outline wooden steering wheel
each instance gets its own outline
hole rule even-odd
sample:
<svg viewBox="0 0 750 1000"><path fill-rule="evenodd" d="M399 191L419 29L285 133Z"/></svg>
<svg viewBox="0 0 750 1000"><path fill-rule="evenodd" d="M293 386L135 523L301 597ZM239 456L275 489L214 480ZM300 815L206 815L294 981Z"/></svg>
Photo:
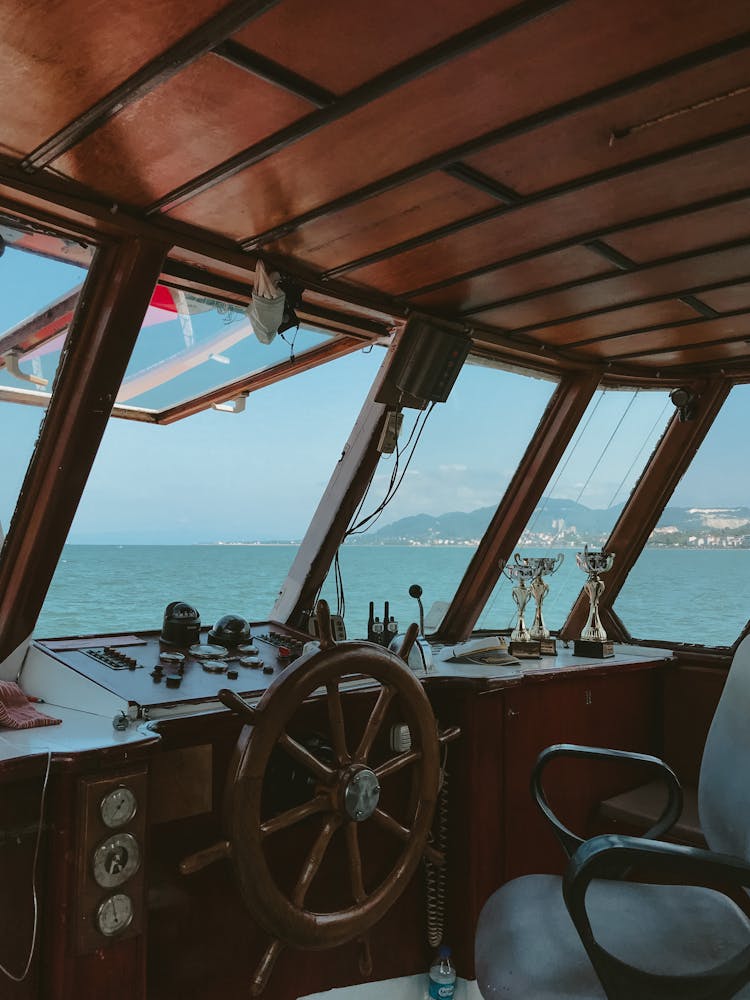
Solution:
<svg viewBox="0 0 750 1000"><path fill-rule="evenodd" d="M262 993L283 945L322 950L357 938L364 944L360 964L363 974L370 974L372 966L366 934L403 893L423 854L440 864L443 856L427 845L440 781L440 743L459 735L457 728L438 735L436 720L422 686L404 662L417 635L417 625L411 625L398 655L368 642L352 641L337 643L332 638L328 605L320 600L317 611L321 650L302 655L270 685L255 709L233 691L220 691L221 701L246 719L229 771L225 801L226 853L232 857L243 898L257 923L273 937L253 980L252 995ZM351 905L328 913L306 908L305 899L333 836L342 827L346 846ZM269 760L278 747L309 773L312 794L309 800L264 820L262 812L263 786ZM275 833L312 818L320 819L317 835L292 891L280 886L266 855L266 846ZM325 763L286 731L300 705L316 693L325 693L333 756ZM374 823L404 844L388 875L376 886L365 886L358 830L363 823ZM357 746L348 746L340 688L342 678L353 673L381 686ZM411 748L373 767L367 764L388 709L395 699L411 734ZM379 806L381 781L406 768L411 769L411 820L409 829Z"/></svg>

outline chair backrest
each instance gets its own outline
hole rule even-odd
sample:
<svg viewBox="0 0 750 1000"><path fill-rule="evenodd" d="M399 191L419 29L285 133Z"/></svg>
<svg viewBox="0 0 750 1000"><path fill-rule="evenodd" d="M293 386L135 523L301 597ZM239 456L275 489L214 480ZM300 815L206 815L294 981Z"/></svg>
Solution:
<svg viewBox="0 0 750 1000"><path fill-rule="evenodd" d="M750 862L750 635L737 648L707 739L699 775L699 812L702 829L707 842L712 850L742 857Z"/></svg>

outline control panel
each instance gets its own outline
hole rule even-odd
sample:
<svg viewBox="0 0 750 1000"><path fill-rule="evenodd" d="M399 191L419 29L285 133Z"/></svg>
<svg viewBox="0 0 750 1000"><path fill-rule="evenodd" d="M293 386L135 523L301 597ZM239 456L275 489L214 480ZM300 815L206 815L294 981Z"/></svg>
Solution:
<svg viewBox="0 0 750 1000"><path fill-rule="evenodd" d="M275 678L302 654L304 644L310 637L276 622L251 623L238 644L228 646L217 643L215 630L203 627L190 634L187 645L164 641L161 633L155 632L40 641L38 645L57 660L125 700L142 708L204 702L216 699L219 689L229 688L242 695L260 695Z"/></svg>

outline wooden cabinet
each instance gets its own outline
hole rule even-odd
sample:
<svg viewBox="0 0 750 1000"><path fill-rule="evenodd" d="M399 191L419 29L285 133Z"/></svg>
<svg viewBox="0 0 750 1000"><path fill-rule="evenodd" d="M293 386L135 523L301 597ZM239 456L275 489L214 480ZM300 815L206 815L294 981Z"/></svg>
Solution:
<svg viewBox="0 0 750 1000"><path fill-rule="evenodd" d="M505 785L505 880L533 872L561 873L567 860L549 825L534 802L530 790L530 774L542 749L556 743L573 743L658 754L660 750L660 710L658 676L654 669L612 671L596 676L584 674L526 684L507 693L505 700L504 777ZM550 803L559 817L572 831L584 837L594 832L592 825L601 800L644 782L646 771L633 765L585 760L564 759L551 762L545 773L545 787Z"/></svg>
<svg viewBox="0 0 750 1000"><path fill-rule="evenodd" d="M528 677L516 686L466 697L458 721L462 728L462 739L451 747L451 827L448 940L454 945L460 975L473 976L473 942L477 919L488 896L507 880L529 873L562 873L566 857L531 796L530 775L540 751L550 745L563 742L655 753L660 753L661 709L659 663L632 668L620 665L538 678ZM582 836L594 834L593 821L601 800L644 782L644 771L634 766L587 761L561 760L551 762L544 778L551 805L566 824Z"/></svg>

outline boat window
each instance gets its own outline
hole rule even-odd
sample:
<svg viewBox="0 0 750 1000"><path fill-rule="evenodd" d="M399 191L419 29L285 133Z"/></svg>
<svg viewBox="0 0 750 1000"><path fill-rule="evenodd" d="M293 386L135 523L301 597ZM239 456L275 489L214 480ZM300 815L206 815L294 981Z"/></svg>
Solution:
<svg viewBox="0 0 750 1000"><path fill-rule="evenodd" d="M732 645L750 617L750 475L745 457L747 453L747 428L750 421L750 385L735 385L617 597L615 609L632 635L644 639L703 644L709 646Z"/></svg>
<svg viewBox="0 0 750 1000"><path fill-rule="evenodd" d="M50 398L60 356L86 270L83 262L91 256L77 245L72 258L82 263L71 263L66 257L66 244L57 238L28 232L0 220L0 313L0 432L3 444L3 470L0 479L0 540L8 528Z"/></svg>
<svg viewBox="0 0 750 1000"><path fill-rule="evenodd" d="M279 335L269 344L262 344L255 336L244 310L241 306L159 284L155 290L117 398L117 404L161 411L214 389L301 355L331 338L330 334L302 326Z"/></svg>
<svg viewBox="0 0 750 1000"><path fill-rule="evenodd" d="M269 614L313 512L330 477L384 355L383 348L375 347L340 358L249 394L244 413L230 413L210 409L169 425L110 419L36 630L39 636L159 628L166 603L179 598L195 606L208 625L228 612L258 620Z"/></svg>
<svg viewBox="0 0 750 1000"><path fill-rule="evenodd" d="M584 581L584 575L576 564L576 554L584 545L599 546L605 542L674 410L667 392L605 389L596 392L557 468L552 472L547 490L531 517L515 549L521 557L548 556L562 553L564 558L558 570L546 580L550 589L544 603L544 616L547 627L554 629L561 627ZM501 576L477 624L480 628L503 629L514 626L517 617L512 595L513 584Z"/></svg>
<svg viewBox="0 0 750 1000"><path fill-rule="evenodd" d="M422 586L425 612L437 601L449 602L541 417L556 383L469 360L464 366L447 401L425 411L406 410L399 440L399 454L382 456L363 506L352 524L362 523L340 548L339 559L348 634L354 637L366 636L369 602L375 602L375 613L382 619L384 602L402 627L417 618L417 604L407 593L414 582ZM342 603L336 591L334 567L322 591L334 610ZM400 484L381 514L367 520L386 500L392 482Z"/></svg>

